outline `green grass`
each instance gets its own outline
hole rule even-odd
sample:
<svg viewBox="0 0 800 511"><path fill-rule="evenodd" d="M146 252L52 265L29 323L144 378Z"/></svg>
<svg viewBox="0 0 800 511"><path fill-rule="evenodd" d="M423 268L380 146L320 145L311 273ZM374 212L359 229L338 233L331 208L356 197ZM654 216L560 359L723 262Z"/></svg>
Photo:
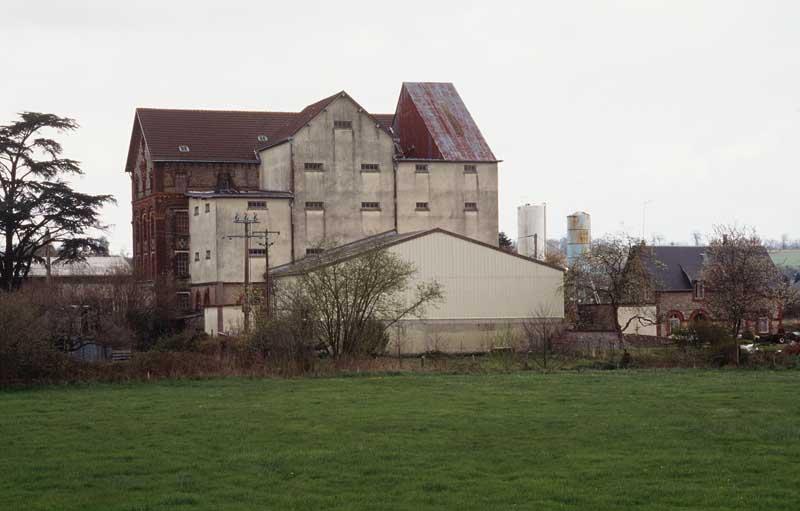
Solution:
<svg viewBox="0 0 800 511"><path fill-rule="evenodd" d="M90 510L413 509L575 509L598 510L639 509L798 509L798 461L800 457L800 372L736 371L614 371L585 373L448 376L429 375L295 380L252 380L240 379L62 387L0 392L0 510Z"/></svg>

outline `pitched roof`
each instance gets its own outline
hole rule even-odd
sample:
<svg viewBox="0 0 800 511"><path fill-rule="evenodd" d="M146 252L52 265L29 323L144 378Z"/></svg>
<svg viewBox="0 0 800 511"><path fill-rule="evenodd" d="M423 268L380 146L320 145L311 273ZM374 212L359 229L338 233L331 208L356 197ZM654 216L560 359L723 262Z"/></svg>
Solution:
<svg viewBox="0 0 800 511"><path fill-rule="evenodd" d="M497 161L497 160L452 83L414 82L405 82L402 87L393 128L399 137L401 146L406 157L413 159L439 159L457 161Z"/></svg>
<svg viewBox="0 0 800 511"><path fill-rule="evenodd" d="M258 161L253 150L261 143L257 140L259 135L274 136L296 118L298 114L283 112L225 111L197 110L172 110L141 108L136 112L153 160L235 161ZM189 153L183 153L177 149L181 145L189 145Z"/></svg>
<svg viewBox="0 0 800 511"><path fill-rule="evenodd" d="M320 267L336 264L370 251L387 248L397 244L434 233L441 233L500 252L511 257L515 257L563 272L564 268L535 259L505 251L495 246L439 228L397 234L394 230L384 232L349 243L325 250L319 254L307 256L301 260L276 267L270 270L270 275L276 277L283 277L306 273Z"/></svg>
<svg viewBox="0 0 800 511"><path fill-rule="evenodd" d="M693 281L697 280L703 265L704 257L707 247L699 246L649 246L646 252L648 256L643 258L644 264L654 278L658 289L672 291L691 291L693 287Z"/></svg>
<svg viewBox="0 0 800 511"><path fill-rule="evenodd" d="M125 171L132 172L140 139L144 138L151 157L155 161L258 163L257 151L285 142L315 117L338 97L347 97L362 111L371 116L379 127L400 141L399 145L404 149L415 145L418 139L426 139L432 150L430 154L421 150L424 143L417 143L418 149L410 151L406 156L463 161L497 161L451 83L404 83L396 112L392 114L370 114L343 91L337 93L307 106L299 112L200 110L137 108L135 116ZM403 109L414 116L411 122L399 115ZM180 152L179 145L189 147L189 152ZM267 136L267 141L258 141L260 135Z"/></svg>
<svg viewBox="0 0 800 511"><path fill-rule="evenodd" d="M318 115L338 97L346 97L351 101L362 111L373 118L380 127L390 135L391 121L388 123L383 122L374 115L368 113L351 97L344 90L305 107L302 111L295 115L290 122L271 137L269 141L260 145L256 150L262 150L282 143L288 140Z"/></svg>

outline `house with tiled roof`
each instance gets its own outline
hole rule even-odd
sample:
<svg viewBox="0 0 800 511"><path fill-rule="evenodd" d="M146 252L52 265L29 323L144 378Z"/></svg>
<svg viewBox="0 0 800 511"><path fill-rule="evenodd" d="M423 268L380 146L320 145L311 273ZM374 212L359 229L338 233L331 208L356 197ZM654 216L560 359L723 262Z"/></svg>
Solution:
<svg viewBox="0 0 800 511"><path fill-rule="evenodd" d="M715 320L707 304L707 296L710 291L706 289L703 276L703 268L707 258L708 246L650 246L645 248L646 257L642 259L651 276L654 292L652 297L660 323L657 327L657 335L668 336L677 328L688 326L691 322ZM776 307L771 313L765 313L759 317L747 318L742 327L742 331L748 330L758 334L768 334L775 333L782 327L782 317L780 309Z"/></svg>
<svg viewBox="0 0 800 511"><path fill-rule="evenodd" d="M452 83L403 83L394 114L371 114L343 90L294 112L152 109L136 109L125 169L131 177L134 273L142 280L153 282L159 275L174 275L180 282L179 300L187 310L234 305L240 301L245 267L254 283L263 280L268 249L270 267L299 261L323 243L347 243L389 230L404 233L439 228L491 245L498 245L498 161ZM233 220L246 214L259 219L252 232L270 231L268 248L263 237L253 239L245 250L243 225Z"/></svg>

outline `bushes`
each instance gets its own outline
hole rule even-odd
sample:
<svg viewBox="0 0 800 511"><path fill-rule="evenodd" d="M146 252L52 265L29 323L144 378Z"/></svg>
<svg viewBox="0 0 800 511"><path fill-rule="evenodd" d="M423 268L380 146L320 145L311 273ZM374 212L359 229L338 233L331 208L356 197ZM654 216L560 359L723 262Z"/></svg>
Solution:
<svg viewBox="0 0 800 511"><path fill-rule="evenodd" d="M153 345L152 351L167 352L196 352L200 350L203 341L209 337L203 332L194 331L186 329L177 333L162 336L157 339Z"/></svg>
<svg viewBox="0 0 800 511"><path fill-rule="evenodd" d="M55 350L49 341L42 314L42 309L32 293L20 291L12 294L0 292L0 354L0 381L24 381L39 380L54 375L60 375L64 373L68 360L64 354Z"/></svg>

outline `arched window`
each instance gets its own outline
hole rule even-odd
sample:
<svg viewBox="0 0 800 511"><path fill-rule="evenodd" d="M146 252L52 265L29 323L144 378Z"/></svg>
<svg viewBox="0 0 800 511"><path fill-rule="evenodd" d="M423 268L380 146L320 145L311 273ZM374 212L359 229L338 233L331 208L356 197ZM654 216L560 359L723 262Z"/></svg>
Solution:
<svg viewBox="0 0 800 511"><path fill-rule="evenodd" d="M202 306L201 297L199 290L195 292L195 310L197 311L201 310Z"/></svg>
<svg viewBox="0 0 800 511"><path fill-rule="evenodd" d="M679 311L671 311L667 314L666 327L666 335L668 336L672 334L675 330L680 328L684 319L683 314Z"/></svg>
<svg viewBox="0 0 800 511"><path fill-rule="evenodd" d="M210 294L209 289L206 289L204 295L204 306L209 306L210 304Z"/></svg>
<svg viewBox="0 0 800 511"><path fill-rule="evenodd" d="M702 310L696 310L691 313L690 321L694 323L706 322L710 320L710 317L706 311Z"/></svg>

